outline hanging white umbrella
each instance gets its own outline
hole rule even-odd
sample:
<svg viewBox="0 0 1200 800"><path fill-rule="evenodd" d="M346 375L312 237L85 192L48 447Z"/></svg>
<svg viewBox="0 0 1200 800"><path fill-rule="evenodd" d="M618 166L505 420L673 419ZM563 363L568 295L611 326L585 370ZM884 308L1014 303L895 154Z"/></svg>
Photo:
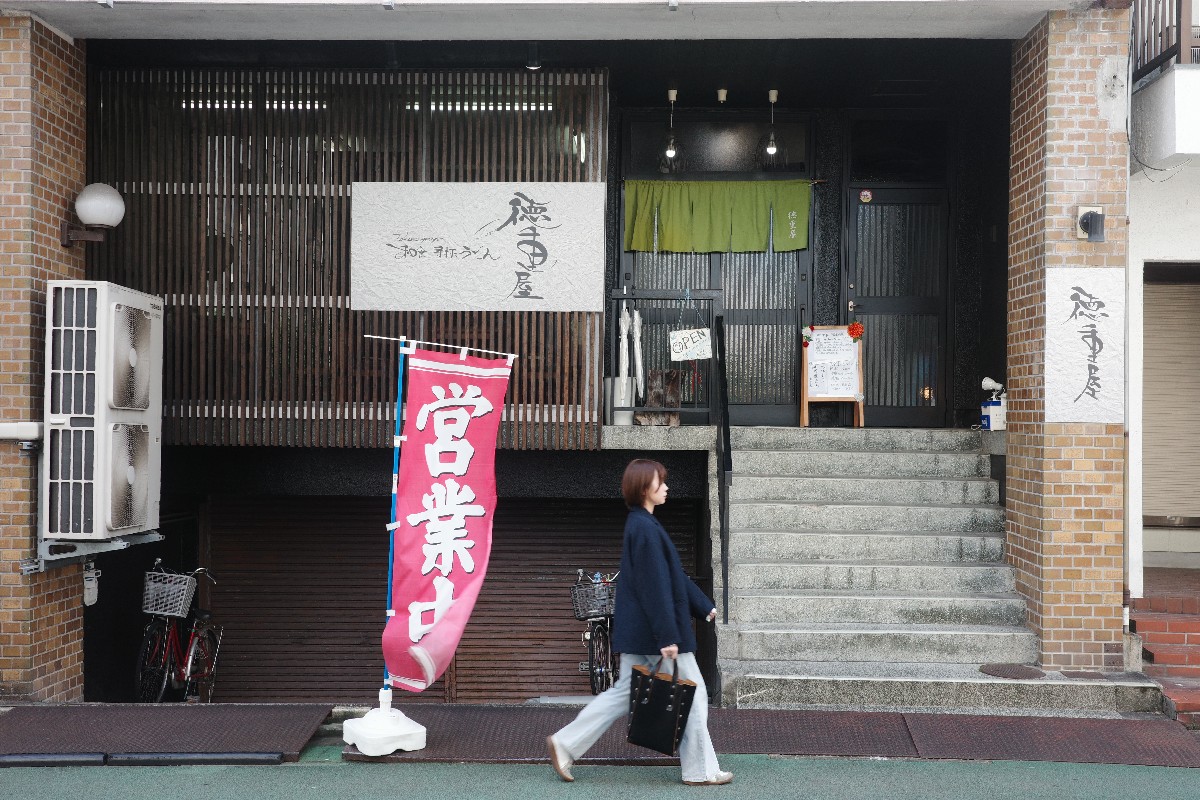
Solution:
<svg viewBox="0 0 1200 800"><path fill-rule="evenodd" d="M627 305L623 304L619 322L620 339L619 343L618 364L618 378L627 378L629 374L628 338L631 323L631 319Z"/></svg>
<svg viewBox="0 0 1200 800"><path fill-rule="evenodd" d="M641 342L642 326L640 312L635 309L633 313L632 328L632 343L634 359L634 375L638 398L645 400L645 380Z"/></svg>

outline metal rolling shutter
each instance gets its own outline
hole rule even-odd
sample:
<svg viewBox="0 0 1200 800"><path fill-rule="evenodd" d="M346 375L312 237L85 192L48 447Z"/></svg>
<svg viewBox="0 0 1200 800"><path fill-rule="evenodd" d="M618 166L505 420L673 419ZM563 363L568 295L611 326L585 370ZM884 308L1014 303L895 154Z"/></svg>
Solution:
<svg viewBox="0 0 1200 800"><path fill-rule="evenodd" d="M299 497L295 498L215 498L210 502L206 560L219 581L208 601L218 621L225 625L216 699L223 702L313 701L372 704L382 671L379 640L386 589L386 498ZM572 616L569 589L578 567L609 572L618 568L625 509L619 500L501 499L494 522L493 547L487 579L451 670L431 691L396 698L405 702L518 702L540 695L588 694L587 678L576 667L587 655L579 637L584 627ZM673 500L658 511L691 575L696 571L696 535L701 505L695 501Z"/></svg>
<svg viewBox="0 0 1200 800"><path fill-rule="evenodd" d="M224 627L214 699L219 702L319 702L373 704L384 674L379 634L385 621L388 499L381 497L250 497L246 498L214 498L209 504L206 559L217 580L207 601L216 621ZM444 701L443 681L428 691L404 701Z"/></svg>
<svg viewBox="0 0 1200 800"><path fill-rule="evenodd" d="M1149 517L1200 517L1200 452L1192 444L1190 433L1200 429L1200 325L1200 284L1148 284L1144 288L1145 327L1144 374L1143 514Z"/></svg>

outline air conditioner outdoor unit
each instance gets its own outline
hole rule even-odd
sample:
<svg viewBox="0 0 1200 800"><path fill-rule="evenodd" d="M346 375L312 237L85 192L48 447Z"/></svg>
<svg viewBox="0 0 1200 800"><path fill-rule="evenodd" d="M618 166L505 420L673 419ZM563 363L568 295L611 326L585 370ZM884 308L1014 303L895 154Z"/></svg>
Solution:
<svg viewBox="0 0 1200 800"><path fill-rule="evenodd" d="M157 529L159 522L162 399L163 299L101 281L52 281L48 283L44 406L45 440L40 472L39 503L41 536L46 540L104 540Z"/></svg>

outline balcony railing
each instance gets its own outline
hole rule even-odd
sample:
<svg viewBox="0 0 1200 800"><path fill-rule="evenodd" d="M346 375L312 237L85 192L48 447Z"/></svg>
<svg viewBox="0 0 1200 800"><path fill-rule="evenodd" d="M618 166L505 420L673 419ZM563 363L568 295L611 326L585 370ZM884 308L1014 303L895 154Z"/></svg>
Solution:
<svg viewBox="0 0 1200 800"><path fill-rule="evenodd" d="M1133 6L1133 38L1134 80L1139 80L1172 61L1184 64L1200 63L1200 28L1192 27L1200 21L1200 0L1135 0Z"/></svg>

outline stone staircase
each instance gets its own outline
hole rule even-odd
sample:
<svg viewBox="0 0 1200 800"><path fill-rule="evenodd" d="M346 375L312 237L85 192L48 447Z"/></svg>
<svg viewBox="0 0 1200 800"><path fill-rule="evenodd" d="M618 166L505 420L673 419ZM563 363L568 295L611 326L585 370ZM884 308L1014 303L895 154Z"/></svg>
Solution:
<svg viewBox="0 0 1200 800"><path fill-rule="evenodd" d="M1158 702L1152 683L1072 680L1051 673L1046 679L1018 681L990 678L977 669L984 663L1032 664L1037 657L1037 638L1025 625L1025 602L1014 592L1015 574L1004 562L1004 516L979 432L955 430L736 428L732 432L734 471L730 510L730 623L718 632L723 704L748 708L786 707L1070 709L1100 711L1152 710Z"/></svg>

